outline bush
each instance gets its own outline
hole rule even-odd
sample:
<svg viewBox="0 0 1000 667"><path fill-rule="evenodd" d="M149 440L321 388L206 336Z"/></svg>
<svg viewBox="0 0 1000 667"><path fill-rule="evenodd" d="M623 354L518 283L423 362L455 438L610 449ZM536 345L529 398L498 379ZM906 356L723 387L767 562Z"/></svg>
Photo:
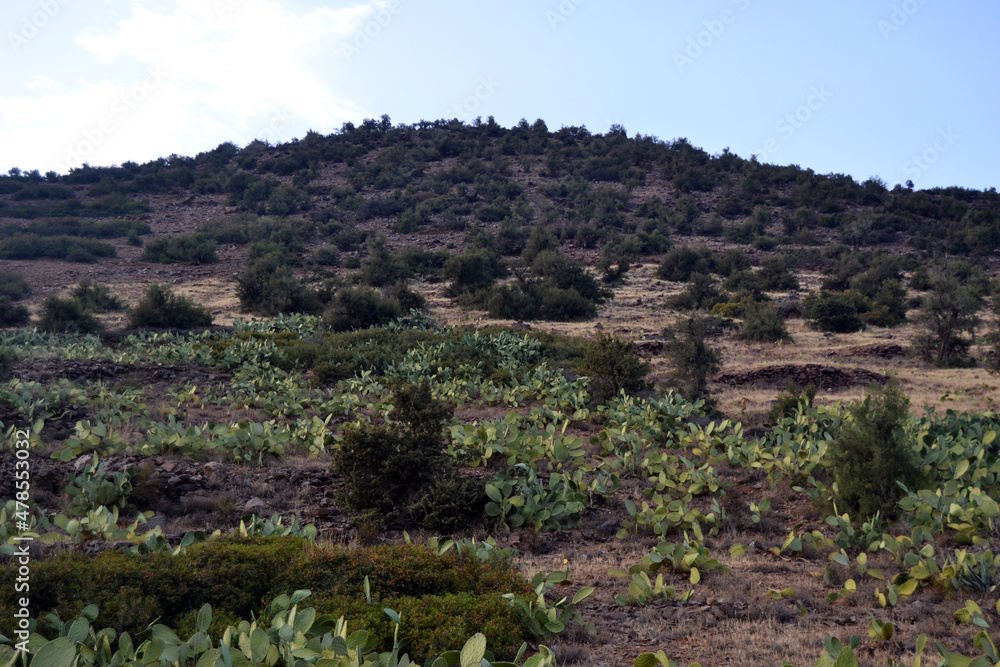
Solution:
<svg viewBox="0 0 1000 667"><path fill-rule="evenodd" d="M706 274L694 273L684 291L679 294L667 299L666 303L670 307L685 311L696 310L709 310L722 301L725 297L716 287L712 277Z"/></svg>
<svg viewBox="0 0 1000 667"><path fill-rule="evenodd" d="M31 290L29 284L23 277L18 274L9 272L0 272L0 297L5 297L12 301L18 301L23 299L29 295Z"/></svg>
<svg viewBox="0 0 1000 667"><path fill-rule="evenodd" d="M344 426L341 445L332 456L332 470L343 479L343 503L349 508L358 512L373 510L389 521L400 519L399 509L407 507L432 483L446 476L454 462L445 454L444 425L451 417L452 407L433 398L429 384L425 381L418 385L401 385L395 389L390 401L395 406L390 416L393 421L377 425L366 422Z"/></svg>
<svg viewBox="0 0 1000 667"><path fill-rule="evenodd" d="M633 392L644 388L646 384L644 379L650 370L650 365L642 361L637 354L633 343L600 333L597 338L587 343L584 349L584 361L579 370L581 374L591 378L591 391L594 402L600 404L617 395L622 391Z"/></svg>
<svg viewBox="0 0 1000 667"><path fill-rule="evenodd" d="M345 288L338 291L324 316L333 331L346 331L384 325L401 316L400 304L395 299L384 297L376 290L368 288Z"/></svg>
<svg viewBox="0 0 1000 667"><path fill-rule="evenodd" d="M314 314L322 310L317 292L305 285L293 275L290 267L283 263L278 255L270 254L251 262L237 278L237 293L242 310L267 317L290 313L303 313Z"/></svg>
<svg viewBox="0 0 1000 667"><path fill-rule="evenodd" d="M442 273L442 278L450 282L445 293L448 297L456 297L464 293L477 291L490 288L497 279L506 275L506 269L496 254L485 250L479 250L451 256L445 264Z"/></svg>
<svg viewBox="0 0 1000 667"><path fill-rule="evenodd" d="M793 417L799 406L804 404L808 408L812 408L817 391L817 387L811 383L803 390L797 386L793 382L789 382L784 392L780 393L773 402L767 416L767 423L776 424L780 419Z"/></svg>
<svg viewBox="0 0 1000 667"><path fill-rule="evenodd" d="M716 255L704 245L696 249L688 247L677 247L669 251L664 257L657 271L657 277L663 280L682 282L690 280L692 274L697 273L707 274L715 271L717 259Z"/></svg>
<svg viewBox="0 0 1000 667"><path fill-rule="evenodd" d="M174 328L183 329L212 326L213 316L203 307L194 303L190 298L176 295L161 285L154 283L149 285L143 298L129 313L129 321L132 328L148 327L153 328Z"/></svg>
<svg viewBox="0 0 1000 667"><path fill-rule="evenodd" d="M103 313L119 311L125 308L125 303L111 294L107 286L95 283L88 277L83 277L70 293L71 297L75 299L91 312L96 313Z"/></svg>
<svg viewBox="0 0 1000 667"><path fill-rule="evenodd" d="M14 303L9 297L0 295L0 327L5 327L18 326L27 323L30 318L30 313L26 306Z"/></svg>
<svg viewBox="0 0 1000 667"><path fill-rule="evenodd" d="M909 417L909 401L898 381L892 380L884 388L873 385L868 388L864 401L853 403L849 410L849 417L835 435L830 447L831 470L838 487L837 512L848 512L857 525L879 512L883 519L891 521L899 515L897 503L904 494L897 481L912 489L923 488L920 464L905 433L905 424Z"/></svg>
<svg viewBox="0 0 1000 667"><path fill-rule="evenodd" d="M864 329L864 323L859 314L859 305L863 300L860 294L854 293L832 292L822 291L818 293L810 293L805 300L805 317L814 328L822 331L838 333L852 333Z"/></svg>
<svg viewBox="0 0 1000 667"><path fill-rule="evenodd" d="M84 308L82 304L74 299L61 299L51 294L42 303L41 315L38 325L39 330L52 333L71 333L90 334L99 332L102 327L96 318Z"/></svg>
<svg viewBox="0 0 1000 667"><path fill-rule="evenodd" d="M335 267L340 265L340 254L336 246L330 245L324 245L315 249L312 256L313 262L321 266L326 266Z"/></svg>
<svg viewBox="0 0 1000 667"><path fill-rule="evenodd" d="M93 263L102 257L116 257L114 245L92 239L69 236L45 236L37 234L20 234L0 240L0 259L30 259L45 258L62 259L75 262Z"/></svg>
<svg viewBox="0 0 1000 667"><path fill-rule="evenodd" d="M346 615L352 629L366 628L374 633L380 651L392 649L393 627L381 610L387 606L405 615L398 639L407 643L410 655L423 657L459 645L478 630L487 635L492 651L511 658L523 638L516 610L500 595L509 591L519 595L529 592L525 581L513 571L493 569L474 558L453 552L441 557L420 546L388 546L360 548L327 545L315 547L297 538L224 538L189 546L185 553L175 556L168 553L131 557L116 549L92 555L69 551L32 563L32 579L40 589L32 595L32 604L40 617L52 611L65 620L75 618L87 604L99 605L99 624L140 637L154 620L169 627L185 638L194 632L197 612L205 603L213 606L213 622L208 634L218 638L227 623L263 616L264 606L278 595L308 588L313 594L299 608L314 607L319 614ZM0 581L5 587L0 596L0 613L11 620L19 602L14 587L17 563L0 565ZM362 592L366 575L377 604L368 605ZM9 620L2 620L0 631L10 636L14 628Z"/></svg>
<svg viewBox="0 0 1000 667"><path fill-rule="evenodd" d="M974 364L969 354L975 330L979 323L978 312L982 304L982 298L977 290L960 283L959 279L951 275L937 274L931 277L931 290L925 295L917 320L919 328L912 340L912 346L915 352L927 361L942 367L965 367Z"/></svg>
<svg viewBox="0 0 1000 667"><path fill-rule="evenodd" d="M182 235L180 236L161 237L153 240L146 244L140 261L165 264L178 263L187 263L199 265L215 263L219 260L216 254L216 241L206 236L200 235Z"/></svg>
<svg viewBox="0 0 1000 667"><path fill-rule="evenodd" d="M0 347L0 381L6 381L10 376L15 358L9 349L5 347Z"/></svg>
<svg viewBox="0 0 1000 667"><path fill-rule="evenodd" d="M488 499L483 481L475 478L462 478L455 474L436 480L423 496L408 509L415 522L423 529L441 535L451 535L464 529L482 524Z"/></svg>
<svg viewBox="0 0 1000 667"><path fill-rule="evenodd" d="M744 310L742 316L744 322L738 338L748 341L774 343L780 341L791 342L791 337L785 326L784 321L776 309L771 303L752 302Z"/></svg>
<svg viewBox="0 0 1000 667"><path fill-rule="evenodd" d="M718 354L707 344L708 324L705 318L693 317L677 322L668 333L668 353L673 366L672 379L687 396L693 399L704 398L707 394L708 378L720 369Z"/></svg>

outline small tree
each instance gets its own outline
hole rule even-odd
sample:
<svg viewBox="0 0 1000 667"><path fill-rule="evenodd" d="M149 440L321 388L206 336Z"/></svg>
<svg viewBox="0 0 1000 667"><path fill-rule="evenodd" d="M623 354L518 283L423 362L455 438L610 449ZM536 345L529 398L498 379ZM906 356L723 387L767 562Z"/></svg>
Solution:
<svg viewBox="0 0 1000 667"><path fill-rule="evenodd" d="M738 335L739 339L755 342L764 342L773 343L782 340L791 342L791 337L781 316L773 304L766 302L760 302L750 301L744 310L743 317L744 321L742 329Z"/></svg>
<svg viewBox="0 0 1000 667"><path fill-rule="evenodd" d="M851 404L848 418L835 436L830 448L831 471L837 484L837 510L847 512L859 524L879 512L883 518L890 520L898 516L897 502L904 494L897 481L912 489L921 488L922 475L911 444L905 432L905 426L909 416L909 401L898 381L892 380L884 387L870 385L863 401Z"/></svg>
<svg viewBox="0 0 1000 667"><path fill-rule="evenodd" d="M982 298L978 292L960 283L956 276L937 274L931 278L931 289L925 296L916 322L921 328L912 340L913 349L926 360L942 367L955 367L972 365L972 361L968 354L979 318L977 314L982 304Z"/></svg>
<svg viewBox="0 0 1000 667"><path fill-rule="evenodd" d="M190 298L176 295L168 289L158 284L154 283L149 285L143 299L129 313L129 320L131 327L170 328L182 329L211 326L213 321L211 313L203 307L193 302Z"/></svg>
<svg viewBox="0 0 1000 667"><path fill-rule="evenodd" d="M79 282L70 292L71 296L78 301L89 311L95 313L103 313L119 311L125 307L125 303L110 293L109 288L105 285L96 284L90 277L84 277Z"/></svg>
<svg viewBox="0 0 1000 667"><path fill-rule="evenodd" d="M324 317L334 331L346 331L384 325L401 315L400 305L395 299L384 297L377 291L369 288L344 288L337 292Z"/></svg>
<svg viewBox="0 0 1000 667"><path fill-rule="evenodd" d="M74 333L87 334L96 333L102 329L101 324L92 314L88 312L80 302L74 299L61 299L51 294L42 303L41 315L38 325L39 330L52 333Z"/></svg>
<svg viewBox="0 0 1000 667"><path fill-rule="evenodd" d="M707 343L707 323L703 317L692 317L678 322L669 333L668 354L673 364L673 379L687 396L695 399L705 397L707 393L708 378L718 372L720 367L718 355Z"/></svg>
<svg viewBox="0 0 1000 667"><path fill-rule="evenodd" d="M636 353L634 344L628 341L609 336L601 332L596 339L587 343L584 350L584 361L580 368L581 373L590 377L594 403L602 403L615 396L621 391L632 392L642 389L646 384L644 379L650 370L650 365L642 361Z"/></svg>
<svg viewBox="0 0 1000 667"><path fill-rule="evenodd" d="M286 313L317 313L322 309L316 291L305 285L293 275L291 269L283 263L280 256L276 254L268 254L250 263L237 278L237 294L243 310L264 316L273 316Z"/></svg>

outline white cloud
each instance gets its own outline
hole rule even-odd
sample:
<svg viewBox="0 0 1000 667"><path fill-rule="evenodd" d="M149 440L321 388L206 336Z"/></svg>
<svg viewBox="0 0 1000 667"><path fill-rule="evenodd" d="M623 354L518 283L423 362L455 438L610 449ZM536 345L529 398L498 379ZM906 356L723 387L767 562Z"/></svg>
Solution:
<svg viewBox="0 0 1000 667"><path fill-rule="evenodd" d="M20 96L0 96L0 141L7 159L24 168L54 169L78 148L92 143L86 161L96 164L141 161L173 153L192 154L228 140L244 143L264 135L274 141L311 128L325 132L361 115L359 109L330 86L332 68L344 65L338 57L339 50L378 9L385 7L385 0L367 0L343 9L320 8L302 13L281 0L138 0L132 3L130 15L109 29L87 28L74 39L76 47L61 60L70 64L55 78L37 72L25 73Z"/></svg>

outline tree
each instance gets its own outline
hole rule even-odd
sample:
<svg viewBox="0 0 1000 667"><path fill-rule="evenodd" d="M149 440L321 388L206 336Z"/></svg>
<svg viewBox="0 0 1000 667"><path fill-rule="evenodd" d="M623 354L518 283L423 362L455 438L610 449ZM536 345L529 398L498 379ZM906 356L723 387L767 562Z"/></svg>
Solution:
<svg viewBox="0 0 1000 667"><path fill-rule="evenodd" d="M685 394L694 399L705 397L707 393L708 378L718 372L720 367L718 354L707 344L707 323L703 317L692 317L678 322L668 334L668 353L673 365L672 377Z"/></svg>
<svg viewBox="0 0 1000 667"><path fill-rule="evenodd" d="M584 361L580 368L581 373L590 377L592 392L595 403L602 403L624 391L631 392L642 389L646 384L644 379L650 370L650 365L639 358L632 342L616 338L599 332L597 338L587 343L584 350Z"/></svg>
<svg viewBox="0 0 1000 667"><path fill-rule="evenodd" d="M38 325L39 330L54 333L72 333L89 334L96 333L102 329L100 322L78 301L74 299L61 299L51 294L42 303L41 315Z"/></svg>
<svg viewBox="0 0 1000 667"><path fill-rule="evenodd" d="M926 360L942 367L957 367L972 365L969 352L976 327L979 323L978 312L982 304L982 298L979 292L963 284L953 275L937 274L932 276L930 290L925 296L916 322L921 328L912 340L913 349Z"/></svg>
<svg viewBox="0 0 1000 667"><path fill-rule="evenodd" d="M897 501L904 495L897 481L912 489L921 488L922 473L904 429L909 415L909 401L898 381L892 380L884 388L870 384L863 401L852 403L848 418L836 434L830 448L831 470L837 483L837 510L849 514L858 525L879 511L882 518L890 520L898 515Z"/></svg>
<svg viewBox="0 0 1000 667"><path fill-rule="evenodd" d="M281 257L276 254L268 254L250 263L237 278L237 294L243 310L264 316L273 316L285 313L315 313L322 309L316 291L306 286L292 274L291 268L282 263Z"/></svg>

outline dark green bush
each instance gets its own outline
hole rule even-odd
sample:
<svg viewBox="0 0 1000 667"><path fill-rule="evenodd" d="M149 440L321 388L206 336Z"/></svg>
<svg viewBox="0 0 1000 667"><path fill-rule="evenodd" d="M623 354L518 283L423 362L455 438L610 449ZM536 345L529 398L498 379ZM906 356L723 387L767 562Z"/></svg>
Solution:
<svg viewBox="0 0 1000 667"><path fill-rule="evenodd" d="M109 288L105 285L98 284L88 277L83 277L70 292L71 297L75 299L91 312L96 313L103 313L119 311L125 308L125 303L110 293Z"/></svg>
<svg viewBox="0 0 1000 667"><path fill-rule="evenodd" d="M154 283L147 287L144 297L129 313L129 321L132 328L146 327L151 328L177 328L182 329L211 326L213 321L211 313L203 307L193 302L190 298L176 295L161 285Z"/></svg>
<svg viewBox="0 0 1000 667"><path fill-rule="evenodd" d="M858 331L864 328L864 323L859 314L859 305L863 303L864 297L857 293L832 292L822 291L818 293L810 293L805 300L805 317L814 328L823 331L838 333L850 333Z"/></svg>
<svg viewBox="0 0 1000 667"><path fill-rule="evenodd" d="M38 324L39 330L54 333L72 333L89 334L96 333L102 329L100 322L79 302L74 299L61 299L51 294L42 303L41 314Z"/></svg>
<svg viewBox="0 0 1000 667"><path fill-rule="evenodd" d="M412 504L430 485L446 476L455 463L445 453L444 424L451 417L452 407L433 398L429 384L425 381L418 385L403 385L396 387L390 401L394 406L390 421L379 425L366 422L344 426L340 448L332 456L332 470L343 479L343 503L349 508L358 512L373 510L387 521L400 520L400 509Z"/></svg>
<svg viewBox="0 0 1000 667"><path fill-rule="evenodd" d="M650 370L650 365L639 358L633 343L599 332L595 339L587 343L584 349L584 360L579 369L581 374L590 377L592 398L596 404L600 404L624 391L630 393L643 389L647 386L645 379Z"/></svg>
<svg viewBox="0 0 1000 667"><path fill-rule="evenodd" d="M668 307L684 311L697 310L708 310L724 300L725 296L719 291L710 275L699 273L693 273L685 290L679 294L668 298L666 302Z"/></svg>
<svg viewBox="0 0 1000 667"><path fill-rule="evenodd" d="M0 272L0 297L6 297L12 301L18 301L23 299L29 295L31 290L29 284L21 275L10 272Z"/></svg>
<svg viewBox="0 0 1000 667"><path fill-rule="evenodd" d="M92 263L103 257L116 257L114 245L92 239L69 236L46 236L35 234L19 234L0 240L0 259L32 259L43 258L64 259L68 261Z"/></svg>
<svg viewBox="0 0 1000 667"><path fill-rule="evenodd" d="M475 632L484 631L493 651L510 658L522 640L522 631L516 612L500 594L528 592L524 580L512 571L492 569L467 556L451 553L440 558L421 546L350 548L339 546L313 546L296 538L225 538L190 546L183 555L159 554L131 558L114 549L93 556L71 551L32 562L32 607L39 616L55 611L64 621L76 617L88 603L99 605L98 625L141 637L153 620L175 629L185 638L194 632L196 612L206 603L213 606L213 623L208 633L217 640L225 625L239 619L261 618L265 605L278 595L308 588L313 594L302 606L314 606L319 613L346 614L352 629L366 628L376 633L380 650L391 649L393 629L381 609L387 606L405 615L399 638L408 642L411 656L458 647ZM0 632L11 636L13 615L19 604L14 587L17 563L0 565L0 581L4 586L0 599ZM375 603L369 606L364 599L363 584L367 575Z"/></svg>
<svg viewBox="0 0 1000 667"><path fill-rule="evenodd" d="M166 264L175 263L187 263L199 265L214 263L218 261L216 253L216 240L200 235L181 235L156 238L145 245L144 251L140 261Z"/></svg>
<svg viewBox="0 0 1000 667"><path fill-rule="evenodd" d="M751 302L741 315L744 321L738 338L749 341L774 343L780 341L791 342L791 337L785 326L784 320L772 304L765 302Z"/></svg>
<svg viewBox="0 0 1000 667"><path fill-rule="evenodd" d="M446 295L456 297L464 293L473 292L490 288L497 279L506 275L506 269L501 261L495 254L485 250L479 250L451 256L445 264L442 273L442 278L450 282L446 290Z"/></svg>
<svg viewBox="0 0 1000 667"><path fill-rule="evenodd" d="M398 301L390 297L384 297L377 290L361 287L359 288L345 288L338 291L326 311L325 318L333 331L346 331L384 325L400 316L402 312Z"/></svg>
<svg viewBox="0 0 1000 667"><path fill-rule="evenodd" d="M414 521L423 529L439 535L452 535L462 530L482 525L488 500L483 481L473 478L463 478L454 474L435 480L422 497L408 509Z"/></svg>
<svg viewBox="0 0 1000 667"><path fill-rule="evenodd" d="M14 302L9 297L0 295L0 327L18 326L27 323L30 319L30 313L26 306Z"/></svg>
<svg viewBox="0 0 1000 667"><path fill-rule="evenodd" d="M892 381L884 387L869 386L864 400L853 403L850 408L850 416L835 435L830 447L831 471L837 484L837 511L848 513L857 525L879 512L883 520L893 521L899 514L897 503L904 494L897 481L913 491L922 488L923 476L912 445L904 430L909 414L910 403L898 381Z"/></svg>
<svg viewBox="0 0 1000 667"><path fill-rule="evenodd" d="M657 277L663 280L682 282L690 280L692 274L697 273L707 274L715 271L717 259L716 255L705 246L694 248L680 246L672 249L664 257L657 271Z"/></svg>
<svg viewBox="0 0 1000 667"><path fill-rule="evenodd" d="M301 313L314 314L319 312L322 307L317 292L303 283L293 275L290 267L283 263L281 257L276 254L268 254L248 264L236 279L237 285L236 291L242 310L267 317L288 313Z"/></svg>
<svg viewBox="0 0 1000 667"><path fill-rule="evenodd" d="M313 251L312 258L313 262L321 266L326 266L335 267L340 265L340 254L336 246L330 245L325 245L317 248Z"/></svg>
<svg viewBox="0 0 1000 667"><path fill-rule="evenodd" d="M709 324L706 318L693 317L680 320L668 331L668 354L673 366L672 379L685 395L693 399L703 398L707 396L708 379L720 369L718 353L708 344Z"/></svg>

